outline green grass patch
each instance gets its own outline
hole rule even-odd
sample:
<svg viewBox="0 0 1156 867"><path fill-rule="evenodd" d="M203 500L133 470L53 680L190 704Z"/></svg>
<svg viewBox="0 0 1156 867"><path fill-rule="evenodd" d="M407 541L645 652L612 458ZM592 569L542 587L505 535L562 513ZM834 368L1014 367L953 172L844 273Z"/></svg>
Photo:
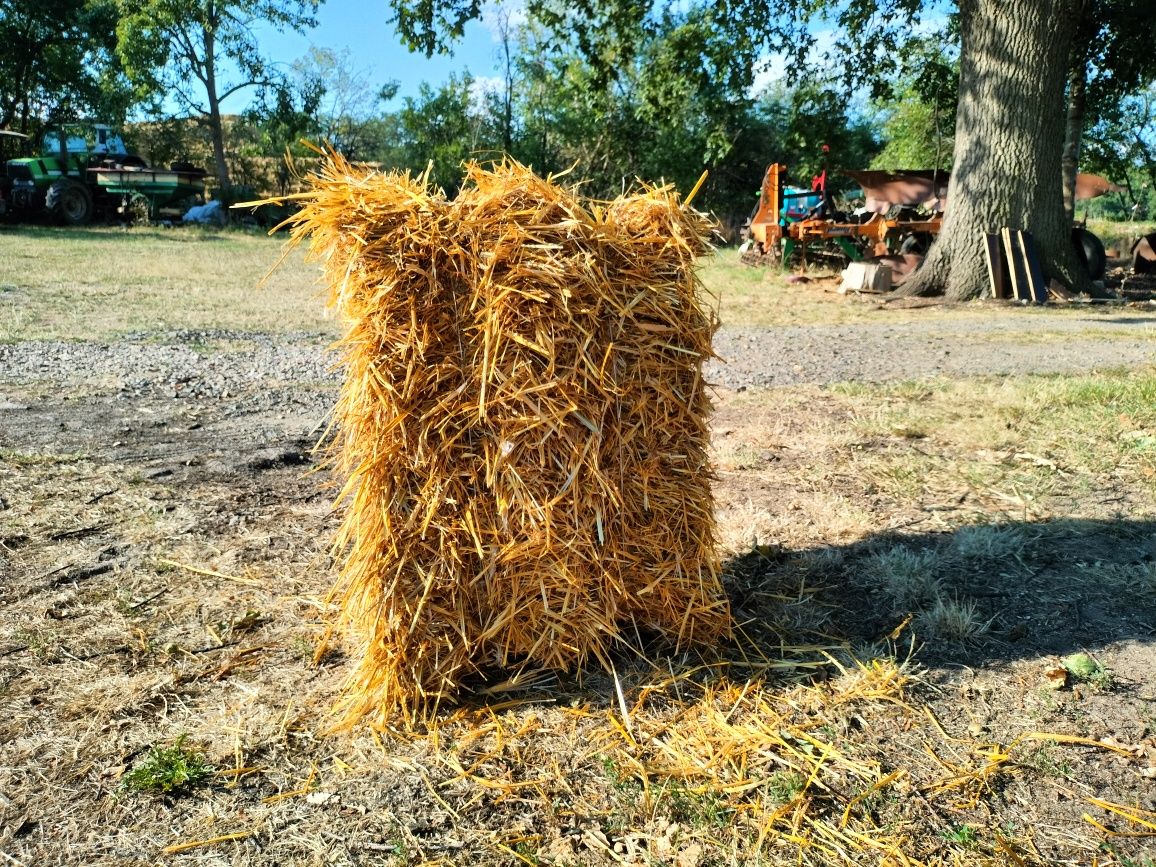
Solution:
<svg viewBox="0 0 1156 867"><path fill-rule="evenodd" d="M1082 683L1086 683L1099 689L1109 689L1114 683L1113 674L1096 658L1085 652L1077 652L1064 657L1061 661L1062 665L1074 679Z"/></svg>
<svg viewBox="0 0 1156 867"><path fill-rule="evenodd" d="M1101 240L1106 249L1116 249L1120 256L1127 256L1132 246L1138 239L1156 231L1156 222L1133 222L1098 219L1089 219L1086 227Z"/></svg>
<svg viewBox="0 0 1156 867"><path fill-rule="evenodd" d="M145 758L122 778L122 786L128 790L138 792L150 791L164 794L183 793L206 784L214 773L199 753L185 747L186 735L181 735L171 747L152 746Z"/></svg>
<svg viewBox="0 0 1156 867"><path fill-rule="evenodd" d="M951 843L967 848L971 848L976 846L979 840L978 833L974 827L970 825L956 825L943 832L943 837L946 842Z"/></svg>
<svg viewBox="0 0 1156 867"><path fill-rule="evenodd" d="M844 399L850 420L845 440L848 444L890 442L890 448L850 449L858 471L895 500L919 500L930 489L970 489L1009 502L1032 503L1033 511L1045 500L1082 494L1113 476L1119 483L1127 479L1149 494L1156 490L1156 369L1106 371L1084 376L1035 376L935 381L919 388L907 383L876 385L851 384L831 387L830 392ZM949 445L948 457L936 450L936 444Z"/></svg>

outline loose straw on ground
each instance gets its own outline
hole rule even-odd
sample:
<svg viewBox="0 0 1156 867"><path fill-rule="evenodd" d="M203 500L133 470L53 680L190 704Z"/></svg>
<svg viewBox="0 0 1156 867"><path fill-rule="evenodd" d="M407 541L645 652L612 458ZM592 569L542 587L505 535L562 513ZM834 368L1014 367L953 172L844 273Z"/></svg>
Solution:
<svg viewBox="0 0 1156 867"><path fill-rule="evenodd" d="M344 518L338 539L342 624L364 642L344 707L350 720L369 714L378 724L423 713L458 692L464 679L494 668L575 668L593 660L609 668L611 651L641 633L659 633L681 647L715 641L731 631L730 611L718 578L707 423L710 408L700 368L710 355L715 319L701 306L694 262L706 248L707 221L667 188L650 188L597 205L511 161L489 170L470 164L461 193L450 201L422 177L361 171L333 155L312 181L303 209L289 220L294 243L309 238L312 252L324 261L331 303L343 317L345 378L335 415Z"/></svg>

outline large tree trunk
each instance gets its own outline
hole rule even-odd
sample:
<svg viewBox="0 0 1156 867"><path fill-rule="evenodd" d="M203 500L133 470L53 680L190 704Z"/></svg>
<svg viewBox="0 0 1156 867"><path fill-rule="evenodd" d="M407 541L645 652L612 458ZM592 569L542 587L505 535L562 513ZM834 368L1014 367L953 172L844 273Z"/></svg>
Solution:
<svg viewBox="0 0 1156 867"><path fill-rule="evenodd" d="M1069 78L1068 99L1068 107L1065 143L1062 157L1063 191L1065 214L1069 221L1076 218L1076 182L1078 173L1086 108L1087 62L1082 52L1077 52Z"/></svg>
<svg viewBox="0 0 1156 867"><path fill-rule="evenodd" d="M921 269L899 289L905 295L943 294L954 301L979 297L989 290L982 235L1005 227L1026 229L1034 235L1048 275L1073 288L1084 289L1088 279L1075 259L1062 200L1061 153L1065 136L1065 84L1073 29L1072 0L960 0L960 22L962 30L961 70L954 161L944 225Z"/></svg>

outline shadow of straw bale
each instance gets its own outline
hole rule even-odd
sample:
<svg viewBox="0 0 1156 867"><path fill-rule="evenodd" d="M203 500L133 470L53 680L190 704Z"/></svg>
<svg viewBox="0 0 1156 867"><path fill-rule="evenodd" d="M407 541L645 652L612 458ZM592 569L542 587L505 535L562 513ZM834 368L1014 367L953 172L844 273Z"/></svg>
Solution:
<svg viewBox="0 0 1156 867"><path fill-rule="evenodd" d="M724 559L723 574L736 624L736 639L714 647L678 652L658 636L639 633L613 656L614 673L591 669L571 675L538 670L511 681L498 671L466 684L465 705L498 707L535 701L580 702L594 708L615 708L620 690L627 695L652 687L665 671L670 682L708 684L724 678L734 681L756 676L786 683L821 681L829 677L837 662L910 654L922 667L992 667L1015 661L1097 650L1125 642L1156 643L1156 520L1062 520L963 527L949 533L881 534L847 545L791 550L764 544Z"/></svg>

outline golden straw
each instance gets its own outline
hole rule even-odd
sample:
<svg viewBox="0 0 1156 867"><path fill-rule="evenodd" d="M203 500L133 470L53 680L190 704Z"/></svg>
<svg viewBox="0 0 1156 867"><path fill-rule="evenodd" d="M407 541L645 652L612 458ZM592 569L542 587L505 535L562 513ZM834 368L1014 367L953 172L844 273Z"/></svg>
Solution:
<svg viewBox="0 0 1156 867"><path fill-rule="evenodd" d="M465 680L495 669L572 669L594 660L609 669L611 652L640 632L662 634L678 647L717 641L732 629L728 604L719 581L707 427L710 405L701 373L717 323L702 305L694 265L706 248L707 218L682 204L671 187L647 188L607 203L593 203L511 161L486 169L471 163L458 198L449 200L424 177L364 171L331 154L291 222L293 243L309 239L312 254L324 262L330 301L344 319L344 381L336 410L336 466L346 481L341 496L345 516L336 542L341 568L337 586L342 626L360 640L360 661L348 685L344 708L350 721L367 713L381 726L398 714L412 718L454 698Z"/></svg>

